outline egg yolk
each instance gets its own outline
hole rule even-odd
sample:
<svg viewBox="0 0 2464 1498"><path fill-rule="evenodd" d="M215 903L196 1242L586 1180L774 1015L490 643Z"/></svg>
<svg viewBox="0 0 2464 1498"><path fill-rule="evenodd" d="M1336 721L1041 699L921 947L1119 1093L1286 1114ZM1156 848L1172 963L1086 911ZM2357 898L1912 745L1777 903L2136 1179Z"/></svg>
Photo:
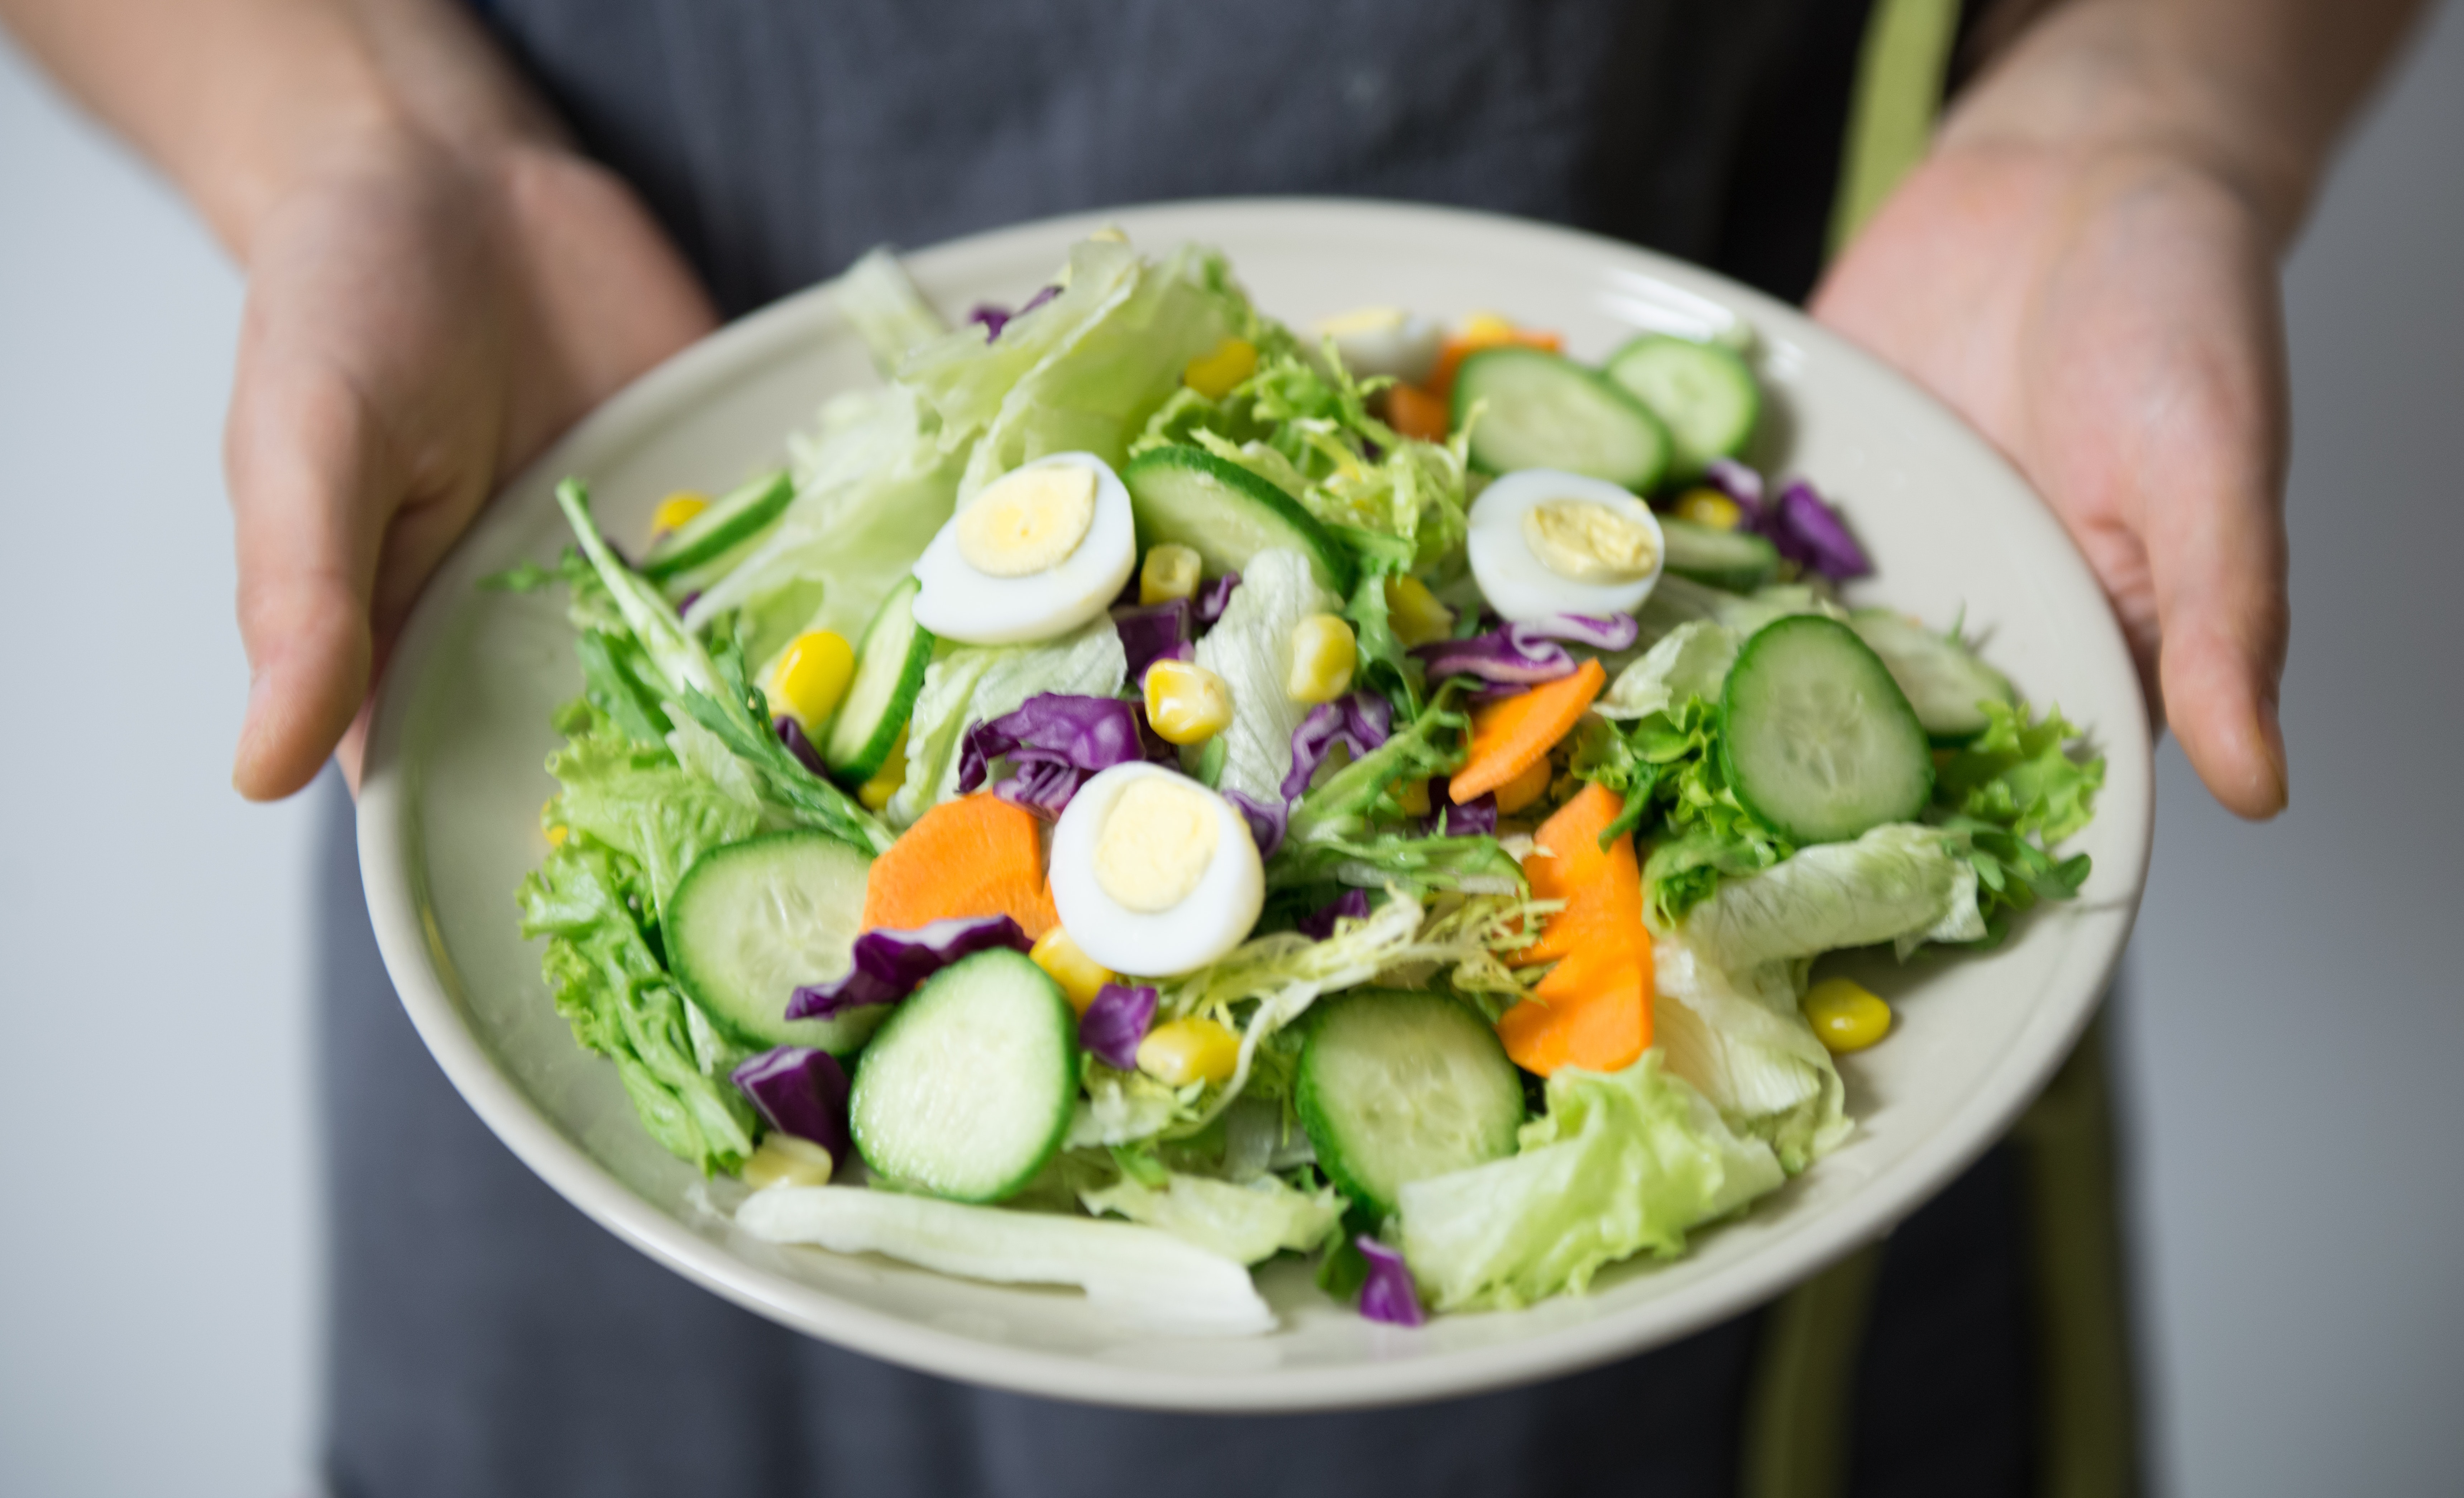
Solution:
<svg viewBox="0 0 2464 1498"><path fill-rule="evenodd" d="M1155 775L1138 778L1121 790L1105 816L1092 856L1097 884L1115 903L1136 914L1158 914L1176 907L1198 888L1216 851L1221 825L1212 794L1196 785L1168 776Z"/></svg>
<svg viewBox="0 0 2464 1498"><path fill-rule="evenodd" d="M1651 533L1643 525L1603 502L1575 499L1555 499L1536 504L1525 513L1522 527L1528 549L1549 571L1573 582L1611 584L1638 582L1650 575L1657 560Z"/></svg>
<svg viewBox="0 0 2464 1498"><path fill-rule="evenodd" d="M1096 505L1097 478L1091 470L1065 463L1015 472L988 487L958 517L957 538L959 554L971 568L988 577L1014 578L1045 572L1066 560L1076 550L1091 528Z"/></svg>

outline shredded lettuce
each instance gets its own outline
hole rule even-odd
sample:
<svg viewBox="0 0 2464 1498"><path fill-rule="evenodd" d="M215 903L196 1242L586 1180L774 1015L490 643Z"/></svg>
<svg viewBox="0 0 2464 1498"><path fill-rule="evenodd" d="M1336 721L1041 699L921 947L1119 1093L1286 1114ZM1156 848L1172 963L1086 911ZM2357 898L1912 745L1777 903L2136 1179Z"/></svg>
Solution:
<svg viewBox="0 0 2464 1498"><path fill-rule="evenodd" d="M2101 756L2074 758L2070 747L2081 733L2055 709L2032 722L2024 706L2014 707L1990 701L1980 702L1990 725L1970 745L1948 756L1938 770L1931 819L1957 838L1981 885L1986 941L1999 940L2013 916L2042 899L2064 899L2075 895L2091 870L2088 854L2056 858L2052 848L2086 826L2106 769Z"/></svg>
<svg viewBox="0 0 2464 1498"><path fill-rule="evenodd" d="M1736 630L1699 619L1682 624L1662 637L1620 672L1593 708L1604 719L1630 720L1663 713L1695 697L1715 703L1745 639Z"/></svg>
<svg viewBox="0 0 2464 1498"><path fill-rule="evenodd" d="M872 354L877 368L886 376L893 375L911 351L948 333L948 325L923 297L891 248L880 245L853 263L831 288L828 296L856 330Z"/></svg>
<svg viewBox="0 0 2464 1498"><path fill-rule="evenodd" d="M968 727L1012 712L1038 694L1108 697L1119 694L1126 680L1127 660L1118 630L1109 616L1100 616L1071 634L1033 645L948 648L931 666L910 719L907 778L885 810L893 826L908 826L932 806L957 795L962 739Z"/></svg>
<svg viewBox="0 0 2464 1498"><path fill-rule="evenodd" d="M1518 1155L1472 1168L1408 1183L1399 1190L1402 1249L1421 1291L1439 1311L1521 1307L1557 1294L1582 1292L1599 1268L1645 1250L1664 1259L1682 1252L1686 1231L1737 1209L1781 1183L1785 1174L1768 1144L1733 1134L1702 1092L1668 1071L1658 1049L1613 1075L1566 1068L1547 1082L1548 1112L1524 1127Z"/></svg>
<svg viewBox="0 0 2464 1498"><path fill-rule="evenodd" d="M749 804L713 777L687 768L666 747L627 739L605 717L588 714L565 746L550 757L547 767L562 786L555 807L563 824L628 856L646 871L654 909L662 918L678 883L702 852L753 835L764 823L758 799ZM749 787L750 776L719 746L718 753L740 784Z"/></svg>
<svg viewBox="0 0 2464 1498"><path fill-rule="evenodd" d="M1290 641L1295 628L1307 617L1335 610L1340 603L1316 582L1306 557L1281 548L1261 551L1251 559L1221 619L1196 646L1197 663L1222 678L1230 694L1233 719L1219 737L1225 746L1219 789L1239 791L1266 805L1284 802L1281 786L1292 764L1292 737L1310 708L1289 696Z"/></svg>
<svg viewBox="0 0 2464 1498"><path fill-rule="evenodd" d="M1128 1175L1106 1186L1080 1190L1080 1200L1089 1212L1118 1216L1163 1231L1243 1264L1256 1264L1280 1251L1307 1251L1324 1243L1341 1220L1346 1203L1331 1186L1305 1192L1269 1174L1240 1183L1167 1170L1160 1186L1146 1184Z"/></svg>

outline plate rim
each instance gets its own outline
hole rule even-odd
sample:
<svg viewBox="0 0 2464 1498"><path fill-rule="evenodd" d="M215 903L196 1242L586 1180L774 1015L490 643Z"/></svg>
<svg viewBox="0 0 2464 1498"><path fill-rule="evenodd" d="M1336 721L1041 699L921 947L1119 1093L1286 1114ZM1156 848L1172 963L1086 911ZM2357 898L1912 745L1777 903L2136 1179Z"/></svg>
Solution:
<svg viewBox="0 0 2464 1498"><path fill-rule="evenodd" d="M1574 1373L1685 1335L1757 1307L1888 1232L1995 1143L2051 1078L2101 1007L2134 924L2153 846L2152 738L2143 701L2134 692L2129 720L2096 728L2105 753L2139 760L2138 796L2101 798L2098 818L2117 821L2129 877L2123 916L2109 948L2089 958L2082 1002L2038 1005L1934 1132L1806 1230L1765 1245L1674 1307L1654 1300L1516 1341L1345 1366L1197 1372L1044 1352L953 1333L874 1309L749 1263L642 1197L583 1151L523 1092L461 1017L457 977L426 911L418 782L405 756L417 683L451 626L451 601L482 536L510 514L498 501L558 473L589 469L628 443L630 432L843 320L822 281L736 319L640 376L594 409L503 486L442 562L413 606L376 696L356 816L362 875L377 943L399 999L440 1068L497 1138L567 1201L639 1251L728 1300L788 1328L900 1365L979 1385L1081 1402L1186 1412L1260 1413L1363 1408L1467 1395ZM2085 559L2037 493L1993 445L1915 383L1790 305L1691 263L1588 231L1480 210L1357 198L1277 196L1172 200L1063 214L961 236L903 255L920 278L1018 242L1063 240L1117 223L1143 239L1209 238L1204 223L1227 215L1337 240L1344 221L1377 220L1433 233L1469 230L1554 243L1713 300L1935 410L2038 504L2043 523L2092 584ZM2109 606L2101 613L2101 645L2128 668L2129 656ZM2079 964L2077 944L2056 968L2065 976Z"/></svg>

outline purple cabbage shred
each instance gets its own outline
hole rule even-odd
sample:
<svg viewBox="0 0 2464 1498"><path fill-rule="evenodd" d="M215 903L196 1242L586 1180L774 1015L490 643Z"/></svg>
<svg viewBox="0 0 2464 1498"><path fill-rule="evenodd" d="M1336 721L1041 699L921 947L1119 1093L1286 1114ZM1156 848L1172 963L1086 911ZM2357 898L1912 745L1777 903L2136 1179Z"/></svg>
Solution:
<svg viewBox="0 0 2464 1498"><path fill-rule="evenodd" d="M731 1072L731 1079L775 1131L813 1142L827 1151L834 1162L844 1162L852 1152L847 1118L849 1083L842 1065L826 1051L798 1046L781 1046L745 1060Z"/></svg>
<svg viewBox="0 0 2464 1498"><path fill-rule="evenodd" d="M996 341L1007 323L1035 310L1058 295L1061 288L1055 285L1047 285L1013 313L994 303L979 303L970 313L967 320L982 324L987 330L987 342Z"/></svg>
<svg viewBox="0 0 2464 1498"><path fill-rule="evenodd" d="M1203 583L1196 599L1197 622L1209 627L1220 620L1241 580L1239 572L1230 572Z"/></svg>
<svg viewBox="0 0 2464 1498"><path fill-rule="evenodd" d="M1358 1310L1365 1318L1389 1324L1409 1327L1421 1326L1426 1319L1410 1271L1400 1252L1363 1233L1354 1242L1368 1263L1368 1272L1359 1293Z"/></svg>
<svg viewBox="0 0 2464 1498"><path fill-rule="evenodd" d="M1764 481L1758 473L1734 459L1723 457L1711 460L1705 467L1705 477L1709 484L1729 497L1749 517L1758 517L1762 511L1765 492Z"/></svg>
<svg viewBox="0 0 2464 1498"><path fill-rule="evenodd" d="M1280 787L1287 803L1300 797L1337 743L1342 744L1355 759L1386 743L1391 730L1393 706L1384 696L1361 690L1337 700L1314 706L1291 737L1291 766Z"/></svg>
<svg viewBox="0 0 2464 1498"><path fill-rule="evenodd" d="M1177 598L1160 605L1113 609L1111 616L1120 636L1128 664L1128 679L1134 684L1142 684L1147 669L1158 660L1169 659L1184 661L1195 659L1191 601Z"/></svg>
<svg viewBox="0 0 2464 1498"><path fill-rule="evenodd" d="M1056 819L1082 785L1099 771L1148 757L1138 715L1130 703L1117 698L1039 694L1009 714L970 727L962 742L958 787L970 793L981 787L990 776L992 760L1006 759L1013 772L995 788L1001 799Z"/></svg>
<svg viewBox="0 0 2464 1498"><path fill-rule="evenodd" d="M783 714L773 718L773 727L776 737L805 768L818 778L825 774L825 763L819 751L811 742L795 718Z"/></svg>
<svg viewBox="0 0 2464 1498"><path fill-rule="evenodd" d="M1497 628L1463 639L1440 641L1417 648L1412 653L1423 661L1430 680L1467 674L1497 685L1529 686L1561 678L1577 669L1572 654L1558 641L1570 641L1595 650L1614 651L1630 648L1639 637L1639 625L1630 615L1614 614L1603 617L1562 615L1507 623Z"/></svg>
<svg viewBox="0 0 2464 1498"><path fill-rule="evenodd" d="M1755 472L1732 460L1720 459L1707 466L1705 477L1739 506L1744 515L1740 527L1769 539L1782 556L1802 569L1839 582L1871 575L1872 562L1847 527L1841 514L1803 479L1792 480L1774 500L1767 500L1764 480Z"/></svg>
<svg viewBox="0 0 2464 1498"><path fill-rule="evenodd" d="M1268 804L1235 789L1226 789L1220 793L1244 816L1262 859L1271 857L1280 847L1287 828L1288 804Z"/></svg>
<svg viewBox="0 0 2464 1498"><path fill-rule="evenodd" d="M1296 931L1316 940L1326 940L1332 936L1337 920L1341 918L1361 919L1371 914L1367 892L1359 889L1348 889L1333 901L1316 912L1296 921L1293 926Z"/></svg>
<svg viewBox="0 0 2464 1498"><path fill-rule="evenodd" d="M943 968L977 953L1001 947L1026 954L1033 946L1014 919L1006 915L944 918L909 931L874 930L859 935L852 947L853 964L848 973L827 982L795 988L784 1013L787 1020L827 1018L851 1008L896 1002Z"/></svg>
<svg viewBox="0 0 2464 1498"><path fill-rule="evenodd" d="M1499 815L1493 792L1484 794L1465 804L1441 803L1430 819L1433 835L1449 836L1496 835Z"/></svg>
<svg viewBox="0 0 2464 1498"><path fill-rule="evenodd" d="M1135 1070L1137 1047L1152 1026L1159 998L1157 989L1150 985L1130 986L1105 983L1081 1018L1078 1033L1081 1047L1111 1067L1123 1071Z"/></svg>

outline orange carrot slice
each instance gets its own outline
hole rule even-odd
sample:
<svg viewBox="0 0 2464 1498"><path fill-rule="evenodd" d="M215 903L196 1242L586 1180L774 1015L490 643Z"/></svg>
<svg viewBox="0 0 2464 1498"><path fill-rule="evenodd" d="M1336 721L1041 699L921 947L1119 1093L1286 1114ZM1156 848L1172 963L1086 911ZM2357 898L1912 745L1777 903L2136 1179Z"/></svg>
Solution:
<svg viewBox="0 0 2464 1498"><path fill-rule="evenodd" d="M1595 659L1586 659L1574 673L1474 710L1467 760L1450 779L1449 795L1458 805L1501 787L1529 770L1573 729L1607 682L1605 671Z"/></svg>
<svg viewBox="0 0 2464 1498"><path fill-rule="evenodd" d="M1402 436L1431 442L1443 442L1449 434L1451 418L1450 405L1443 396L1419 386L1398 385L1389 389L1386 396L1385 420Z"/></svg>
<svg viewBox="0 0 2464 1498"><path fill-rule="evenodd" d="M1039 825L1033 814L987 792L933 806L870 865L862 921L864 929L910 930L940 918L1007 914L1032 938L1039 937L1059 923L1043 866Z"/></svg>
<svg viewBox="0 0 2464 1498"><path fill-rule="evenodd" d="M1603 850L1597 840L1622 808L1621 797L1591 783L1544 824L1534 837L1540 848L1524 864L1534 897L1565 901L1563 908L1548 917L1537 941L1511 957L1519 966L1549 960L1557 963L1533 988L1533 997L1509 1009L1497 1027L1515 1064L1545 1077L1565 1065L1610 1072L1632 1064L1651 1043L1651 940L1643 923L1639 868L1631 837L1619 837Z"/></svg>

